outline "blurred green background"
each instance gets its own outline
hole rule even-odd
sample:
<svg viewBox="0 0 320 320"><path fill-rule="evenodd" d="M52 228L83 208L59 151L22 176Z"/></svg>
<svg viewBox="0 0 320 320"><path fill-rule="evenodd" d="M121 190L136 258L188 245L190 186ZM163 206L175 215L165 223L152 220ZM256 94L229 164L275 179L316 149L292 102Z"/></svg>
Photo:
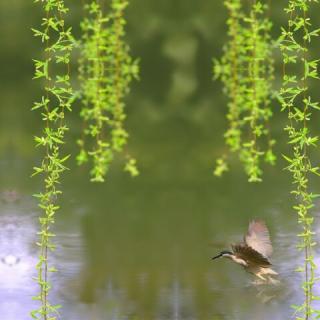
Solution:
<svg viewBox="0 0 320 320"><path fill-rule="evenodd" d="M71 127L65 152L74 156L69 163L71 170L64 175L62 208L58 214L56 228L58 249L52 258L61 271L54 278L53 299L63 304L62 318L70 320L75 319L199 319L203 320L226 319L288 319L292 312L289 305L302 299L299 293L299 275L292 273L298 262L295 246L296 219L291 209L290 176L281 169L286 165L280 156L276 168L265 167L264 182L260 184L249 184L235 157L230 171L221 180L212 175L215 160L225 149L223 135L226 125L226 98L222 93L221 83L212 81L212 58L221 56L226 37L226 11L221 0L180 1L176 0L131 0L127 15L127 38L132 50L132 56L140 58L141 80L135 83L127 100L127 126L130 134L129 151L137 158L141 175L134 179L122 172L122 158L116 159L105 185L89 183L88 168L78 168L75 163L76 148L75 143L80 134L79 103L75 103L72 114L67 117ZM34 148L33 136L40 132L42 125L39 114L29 110L42 93L38 81L31 81L34 69L32 59L41 56L40 42L32 36L31 27L37 27L42 19L39 4L21 0L0 3L1 68L0 77L1 106L0 110L1 190L16 190L22 200L18 202L4 203L2 211L16 222L16 238L30 245L21 262L28 261L37 254L33 244L36 231L38 210L31 196L41 188L40 178L30 179L32 167L41 161L41 151ZM273 292L263 292L248 285L251 277L227 261L210 262L210 257L218 251L227 248L230 242L241 240L249 220L255 217L264 218L272 231L275 247L275 268L282 273L284 285ZM25 312L33 306L30 296L36 289L34 284L25 280L30 290L11 301L6 286L1 292L0 310L6 310L7 319L29 319ZM278 154L287 150L286 137L283 131L286 115L281 113L278 103L274 102L273 132L278 142L276 149ZM280 26L287 21L282 9L286 2L282 0L272 3L272 15L275 22L274 35L278 37ZM79 35L79 23L82 13L80 1L66 1L71 8L68 23L73 25L75 35ZM29 219L31 229L21 236L22 219ZM29 273L16 271L16 277L33 275L30 267ZM23 304L24 308L12 307L14 303ZM277 64L280 65L280 54L276 52ZM75 62L72 68L75 75L78 67ZM4 302L11 303L11 314ZM275 87L280 86L277 78Z"/></svg>

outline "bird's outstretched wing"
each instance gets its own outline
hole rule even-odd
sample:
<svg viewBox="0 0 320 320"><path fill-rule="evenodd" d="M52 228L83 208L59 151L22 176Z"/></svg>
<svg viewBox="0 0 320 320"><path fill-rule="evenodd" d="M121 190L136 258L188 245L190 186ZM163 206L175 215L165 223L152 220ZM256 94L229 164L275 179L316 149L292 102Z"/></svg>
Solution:
<svg viewBox="0 0 320 320"><path fill-rule="evenodd" d="M245 236L244 240L247 245L265 257L270 257L273 251L269 233L268 229L264 221L258 220L252 220L254 221L250 222L247 234Z"/></svg>
<svg viewBox="0 0 320 320"><path fill-rule="evenodd" d="M245 244L234 244L236 245L232 245L232 247L233 251L237 258L239 258L245 261L249 265L257 265L263 267L269 267L271 264L267 258L252 248L248 246Z"/></svg>

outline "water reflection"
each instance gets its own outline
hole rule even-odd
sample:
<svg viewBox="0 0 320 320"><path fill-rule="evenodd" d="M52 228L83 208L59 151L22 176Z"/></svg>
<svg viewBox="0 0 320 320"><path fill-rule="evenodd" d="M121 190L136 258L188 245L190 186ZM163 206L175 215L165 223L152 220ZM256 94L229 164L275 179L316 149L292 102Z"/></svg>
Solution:
<svg viewBox="0 0 320 320"><path fill-rule="evenodd" d="M28 196L22 196L18 191L12 190L5 190L0 195L1 200L0 205L1 216L0 217L0 309L1 319L10 320L18 320L30 319L29 312L37 307L37 302L33 301L32 297L38 294L38 287L33 279L36 275L36 265L38 257L38 249L35 244L37 240L37 210L34 201ZM78 233L72 233L72 228L68 226L68 232L64 234L62 228L60 228L59 235L59 240L57 244L60 249L50 256L50 263L58 266L61 272L57 275L52 275L52 281L57 284L52 292L53 299L57 302L66 301L67 305L73 300L75 304L75 290L71 290L69 285L72 280L76 281L83 257L83 251Z"/></svg>
<svg viewBox="0 0 320 320"><path fill-rule="evenodd" d="M193 292L192 288L183 288L181 282L175 278L170 285L170 287L161 289L159 297L158 306L159 310L156 319L163 320L167 319L180 320L184 319L187 320L194 319L196 318L195 314L196 314L195 310Z"/></svg>
<svg viewBox="0 0 320 320"><path fill-rule="evenodd" d="M202 251L199 258L196 252L188 251L187 259L183 259L185 248L176 243L172 250L167 246L165 254L159 252L160 257L166 257L165 261L159 260L153 261L148 257L140 258L148 252L148 247L142 252L127 243L126 246L132 248L123 255L121 251L124 247L121 239L106 233L100 233L101 229L97 228L93 247L84 243L86 229L82 228L83 221L87 225L87 216L79 213L82 209L74 209L74 213L62 219L57 226L57 244L59 249L51 257L51 261L61 271L53 276L54 287L52 297L54 301L64 306L61 312L61 318L72 320L103 320L139 320L149 319L164 320L219 319L268 320L289 319L292 312L290 305L303 300L300 290L301 275L293 271L302 261L302 255L297 255L295 247L295 232L285 233L278 225L273 235L273 240L275 249L274 262L275 268L280 274L281 284L274 286L252 286L252 278L240 268L227 261L211 262L209 251L215 250L202 243ZM5 320L28 319L28 312L37 305L30 298L37 293L37 286L32 279L35 274L35 266L37 259L37 249L34 244L36 235L37 222L34 201L11 192L2 193L0 228L0 317ZM234 235L220 235L216 231L215 242L220 244L231 241ZM148 235L144 241L153 242L152 236ZM320 263L318 254L315 262ZM320 294L318 285L315 290Z"/></svg>
<svg viewBox="0 0 320 320"><path fill-rule="evenodd" d="M19 196L17 192L13 191L5 191L1 193L0 211L1 209L0 224L0 255L1 259L0 268L0 313L2 319L27 319L31 307L32 309L35 305L30 298L37 292L32 278L35 274L35 266L37 258L37 252L34 246L36 229L32 221L33 215L26 206L26 212L20 215L22 207L18 203Z"/></svg>

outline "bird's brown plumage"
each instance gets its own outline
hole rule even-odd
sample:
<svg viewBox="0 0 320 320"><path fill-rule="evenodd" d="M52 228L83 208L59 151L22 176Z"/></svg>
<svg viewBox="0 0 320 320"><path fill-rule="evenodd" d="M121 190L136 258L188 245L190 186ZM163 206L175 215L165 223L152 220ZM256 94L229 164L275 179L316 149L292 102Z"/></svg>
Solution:
<svg viewBox="0 0 320 320"><path fill-rule="evenodd" d="M278 275L271 267L271 263L269 259L272 253L272 246L268 229L265 223L259 219L251 221L247 232L242 243L234 244L232 246L232 252L223 251L217 256L212 259L215 259L222 256L231 259L236 263L243 266L245 270L257 276L262 283L277 283L277 280L271 277Z"/></svg>
<svg viewBox="0 0 320 320"><path fill-rule="evenodd" d="M268 229L264 221L258 220L253 220L249 225L248 231L244 238L245 244L253 249L265 257L268 258L272 255L272 246Z"/></svg>
<svg viewBox="0 0 320 320"><path fill-rule="evenodd" d="M245 261L248 267L251 266L269 267L271 264L266 257L265 257L257 251L250 247L245 244L234 244L236 245L232 245L232 249L237 258L239 258Z"/></svg>

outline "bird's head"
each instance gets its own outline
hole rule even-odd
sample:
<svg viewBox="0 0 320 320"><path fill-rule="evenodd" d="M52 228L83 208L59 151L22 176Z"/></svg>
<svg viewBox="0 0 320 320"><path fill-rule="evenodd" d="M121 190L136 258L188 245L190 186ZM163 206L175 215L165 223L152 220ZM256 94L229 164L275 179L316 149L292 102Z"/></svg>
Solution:
<svg viewBox="0 0 320 320"><path fill-rule="evenodd" d="M230 258L235 255L230 251L228 250L224 250L222 251L217 255L213 257L212 256L212 260L222 257Z"/></svg>

